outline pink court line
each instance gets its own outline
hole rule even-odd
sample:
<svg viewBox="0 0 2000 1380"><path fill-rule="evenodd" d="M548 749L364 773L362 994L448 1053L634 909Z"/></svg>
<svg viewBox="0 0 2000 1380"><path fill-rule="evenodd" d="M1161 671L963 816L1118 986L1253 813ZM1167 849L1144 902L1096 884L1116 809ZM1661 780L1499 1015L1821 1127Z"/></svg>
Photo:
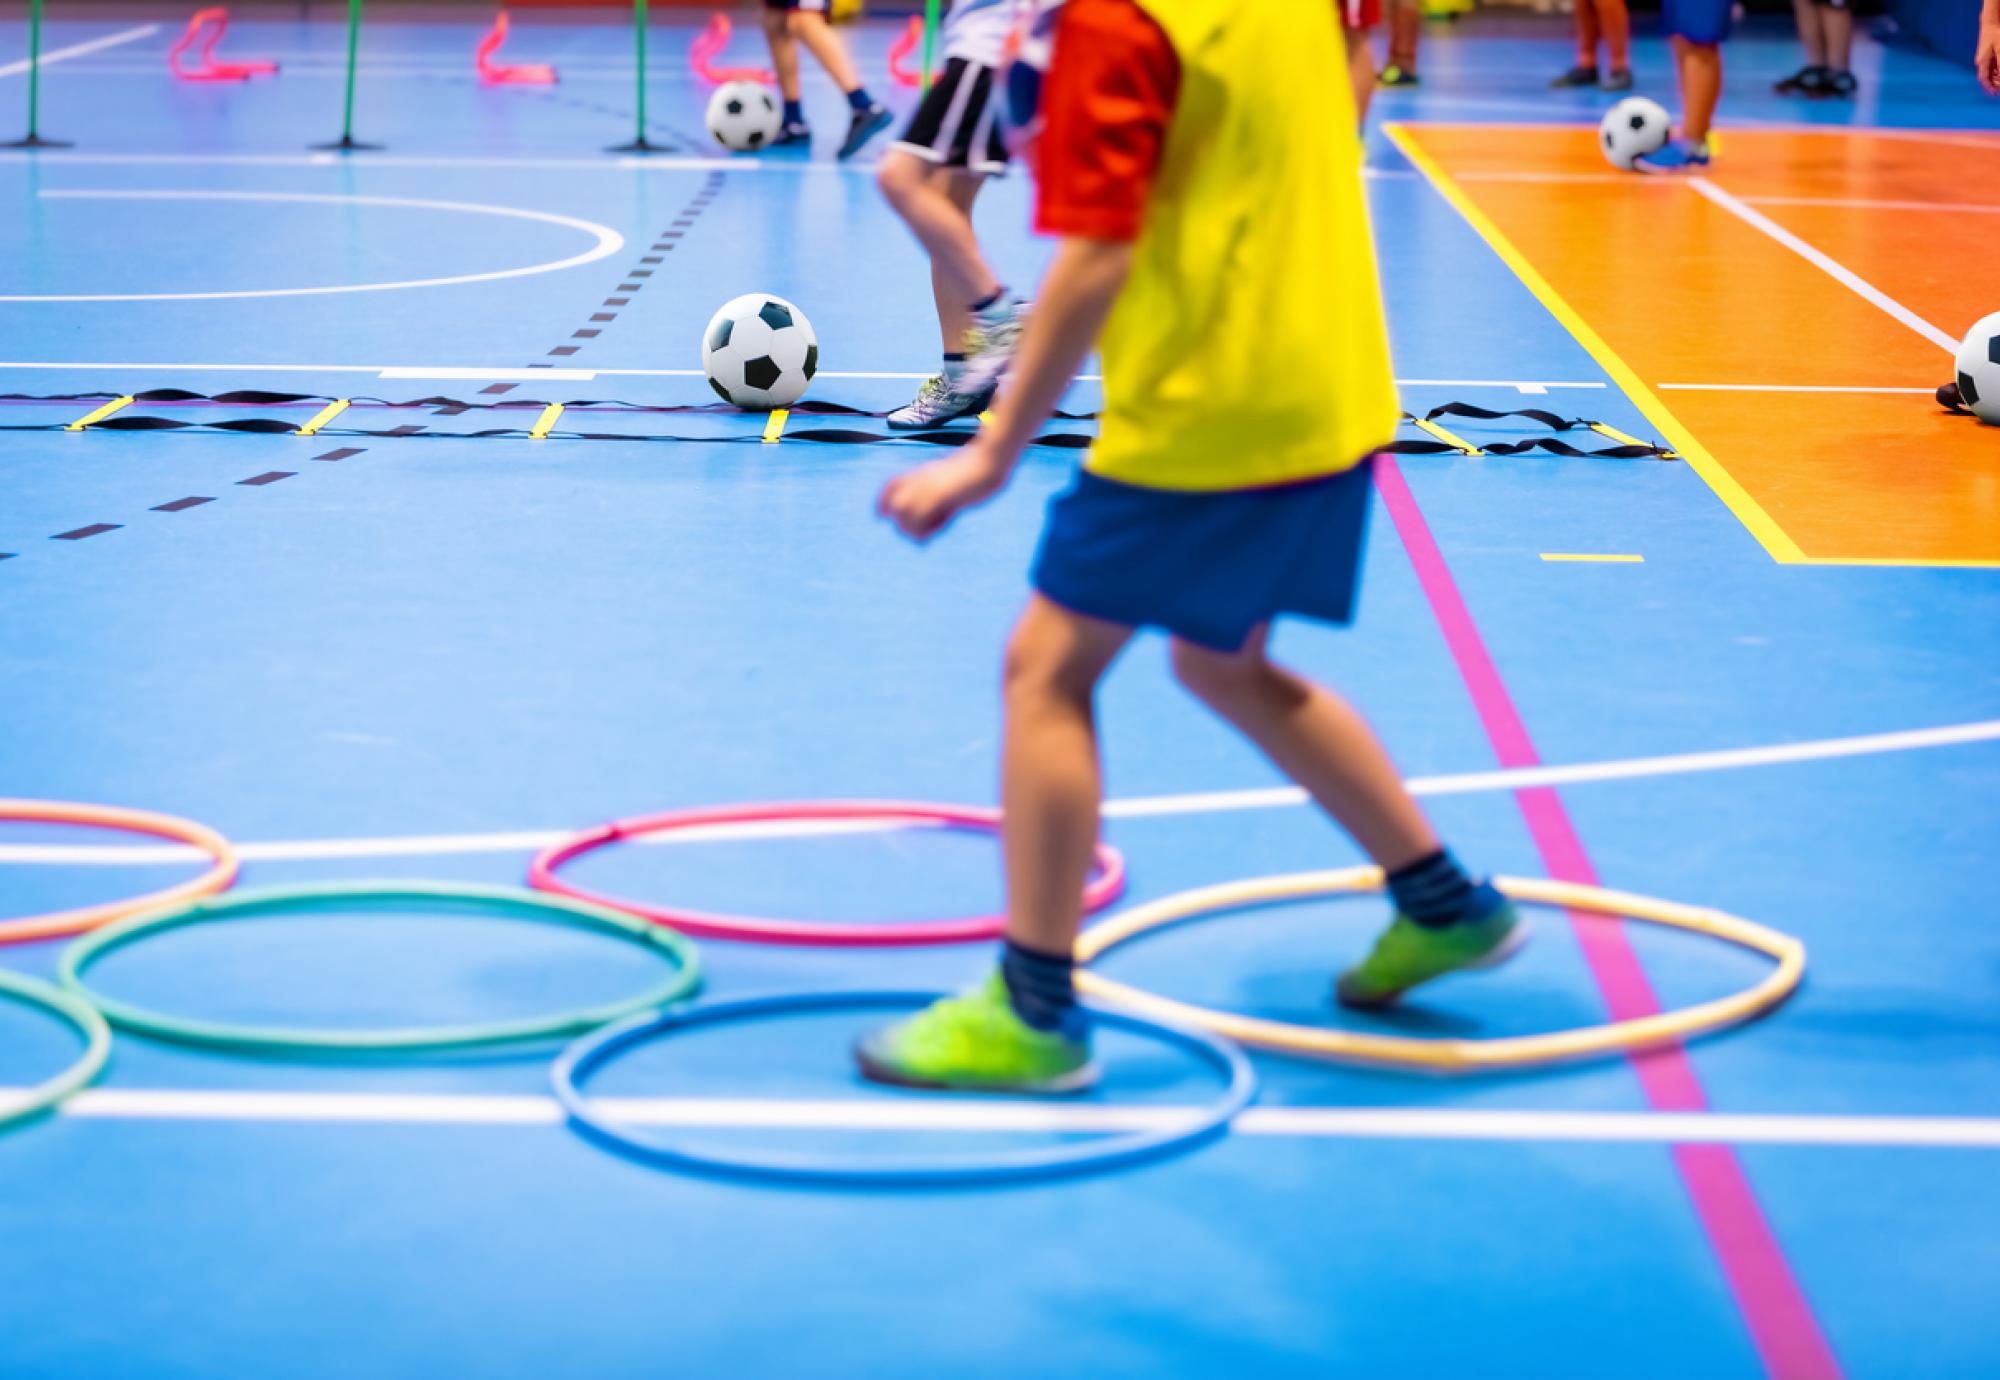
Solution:
<svg viewBox="0 0 2000 1380"><path fill-rule="evenodd" d="M1783 1380L1835 1380L1841 1369L1732 1149L1722 1145L1675 1144L1671 1155L1768 1373ZM1536 767L1542 762L1418 504L1394 460L1384 455L1375 461L1375 482L1502 768ZM1570 914L1572 928L1613 1021L1657 1014L1661 1006L1621 924ZM1600 881L1556 789L1543 786L1517 789L1514 795L1551 878L1597 886ZM1676 1044L1631 1058L1648 1102L1659 1111L1682 1113L1707 1111L1706 1097L1685 1048Z"/></svg>

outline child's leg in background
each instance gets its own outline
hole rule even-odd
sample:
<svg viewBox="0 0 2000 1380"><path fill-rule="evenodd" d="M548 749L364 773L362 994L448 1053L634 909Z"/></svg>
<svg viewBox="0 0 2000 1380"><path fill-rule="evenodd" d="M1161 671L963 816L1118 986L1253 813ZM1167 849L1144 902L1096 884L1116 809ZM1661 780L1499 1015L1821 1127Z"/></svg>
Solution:
<svg viewBox="0 0 2000 1380"><path fill-rule="evenodd" d="M1801 43L1808 67L1823 68L1827 65L1827 49L1825 35L1821 22L1822 9L1817 0L1792 0Z"/></svg>
<svg viewBox="0 0 2000 1380"><path fill-rule="evenodd" d="M1592 9L1603 37L1610 74L1624 74L1630 71L1630 17L1626 0L1586 0Z"/></svg>
<svg viewBox="0 0 2000 1380"><path fill-rule="evenodd" d="M1099 835L1101 783L1094 715L1095 686L1132 636L1132 629L1075 614L1036 594L1021 618L1008 645L1003 681L1005 723L1002 762L1003 844L1007 889L1008 939L1042 955L1068 956L1081 925L1081 897Z"/></svg>
<svg viewBox="0 0 2000 1380"><path fill-rule="evenodd" d="M1346 27L1344 31L1348 54L1349 77L1353 88L1353 97L1358 122L1365 123L1377 82L1377 66L1373 55L1369 32L1366 28Z"/></svg>
<svg viewBox="0 0 2000 1380"><path fill-rule="evenodd" d="M1816 5L1824 48L1824 65L1836 74L1850 72L1852 63L1853 13L1846 3Z"/></svg>
<svg viewBox="0 0 2000 1380"><path fill-rule="evenodd" d="M1583 68L1594 68L1597 64L1597 51L1601 35L1601 29L1595 0L1575 0L1574 17L1577 41L1577 66Z"/></svg>
<svg viewBox="0 0 2000 1380"><path fill-rule="evenodd" d="M789 11L767 6L763 13L764 27L782 100L785 105L787 122L795 120L801 107L801 90L797 41L792 33Z"/></svg>
<svg viewBox="0 0 2000 1380"><path fill-rule="evenodd" d="M945 353L961 351L971 321L971 304L988 300L1002 288L982 254L969 214L985 178L980 175L936 166L901 148L894 148L884 157L877 179L886 199L929 254Z"/></svg>
<svg viewBox="0 0 2000 1380"><path fill-rule="evenodd" d="M1683 105L1682 133L1685 138L1701 144L1709 138L1722 87L1722 58L1719 44L1697 42L1677 36L1673 40L1681 82Z"/></svg>
<svg viewBox="0 0 2000 1380"><path fill-rule="evenodd" d="M852 100L862 88L862 83L842 40L833 30L823 13L814 10L798 9L790 13L791 33L805 45L844 94Z"/></svg>
<svg viewBox="0 0 2000 1380"><path fill-rule="evenodd" d="M1183 685L1252 741L1286 775L1301 786L1386 870L1392 872L1439 851L1438 839L1381 744L1360 714L1335 694L1276 665L1265 655L1269 628L1259 628L1236 653L1220 653L1176 638L1171 649L1175 674Z"/></svg>
<svg viewBox="0 0 2000 1380"><path fill-rule="evenodd" d="M1389 41L1389 66L1413 74L1417 71L1419 46L1424 19L1421 0L1391 0L1389 11L1390 34Z"/></svg>

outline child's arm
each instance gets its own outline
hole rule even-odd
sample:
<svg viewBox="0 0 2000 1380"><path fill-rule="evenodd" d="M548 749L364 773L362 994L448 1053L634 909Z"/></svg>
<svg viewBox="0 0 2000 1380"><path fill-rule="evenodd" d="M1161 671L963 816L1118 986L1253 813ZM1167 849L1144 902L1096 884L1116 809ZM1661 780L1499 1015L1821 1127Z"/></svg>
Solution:
<svg viewBox="0 0 2000 1380"><path fill-rule="evenodd" d="M1986 0L1983 12L1979 39L1975 56L1975 66L1982 84L1989 94L2000 95L2000 0Z"/></svg>
<svg viewBox="0 0 2000 1380"><path fill-rule="evenodd" d="M906 535L921 541L937 534L960 512L992 497L1005 486L1022 452L1048 418L1096 340L1130 270L1133 246L1122 241L1067 237L1058 246L993 420L955 455L896 477L884 489L878 506Z"/></svg>

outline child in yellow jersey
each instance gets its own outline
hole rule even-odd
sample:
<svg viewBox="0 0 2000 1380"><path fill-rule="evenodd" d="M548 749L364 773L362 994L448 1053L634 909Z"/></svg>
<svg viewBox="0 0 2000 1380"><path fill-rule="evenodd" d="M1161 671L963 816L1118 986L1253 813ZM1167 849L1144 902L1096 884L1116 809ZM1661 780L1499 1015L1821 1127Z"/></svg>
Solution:
<svg viewBox="0 0 2000 1380"><path fill-rule="evenodd" d="M1352 617L1370 501L1370 454L1390 439L1398 414L1363 192L1351 91L1323 77L1343 56L1333 6L1209 0L1068 0L1044 86L1037 223L1061 240L992 424L955 455L899 476L882 492L880 510L913 539L931 539L964 510L994 497L1094 343L1103 355L1106 400L1101 435L1074 487L1053 502L1034 574L1035 592L1007 647L1002 782L1008 933L998 970L982 984L863 1038L856 1053L866 1076L903 1085L1041 1092L1079 1091L1096 1078L1070 958L1100 820L1094 688L1139 627L1167 631L1177 678L1294 779L1387 871L1398 914L1367 959L1340 976L1336 995L1351 1006L1385 1006L1422 981L1506 958L1524 934L1510 905L1445 852L1365 721L1339 697L1272 662L1266 650L1271 620L1287 612L1342 624Z"/></svg>

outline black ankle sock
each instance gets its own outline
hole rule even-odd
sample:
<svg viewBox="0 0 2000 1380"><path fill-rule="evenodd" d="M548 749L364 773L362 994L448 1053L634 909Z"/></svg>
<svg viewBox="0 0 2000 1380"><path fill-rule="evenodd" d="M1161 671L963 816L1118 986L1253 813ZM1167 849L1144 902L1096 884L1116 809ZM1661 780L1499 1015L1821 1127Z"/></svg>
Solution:
<svg viewBox="0 0 2000 1380"><path fill-rule="evenodd" d="M1440 849L1387 875L1387 885L1399 911L1416 924L1428 928L1441 928L1459 923L1486 919L1505 899L1489 882L1470 877L1448 850Z"/></svg>
<svg viewBox="0 0 2000 1380"><path fill-rule="evenodd" d="M1009 939L1004 942L1000 970L1007 987L1011 1006L1024 1023L1038 1030L1054 1031L1069 1023L1077 1010L1074 982L1075 959L1069 954L1054 955L1028 948Z"/></svg>
<svg viewBox="0 0 2000 1380"><path fill-rule="evenodd" d="M802 126L805 122L802 101L796 100L788 100L783 103L783 122L785 126Z"/></svg>
<svg viewBox="0 0 2000 1380"><path fill-rule="evenodd" d="M854 90L847 93L847 99L852 110L858 113L869 109L874 103L865 87L858 87Z"/></svg>

